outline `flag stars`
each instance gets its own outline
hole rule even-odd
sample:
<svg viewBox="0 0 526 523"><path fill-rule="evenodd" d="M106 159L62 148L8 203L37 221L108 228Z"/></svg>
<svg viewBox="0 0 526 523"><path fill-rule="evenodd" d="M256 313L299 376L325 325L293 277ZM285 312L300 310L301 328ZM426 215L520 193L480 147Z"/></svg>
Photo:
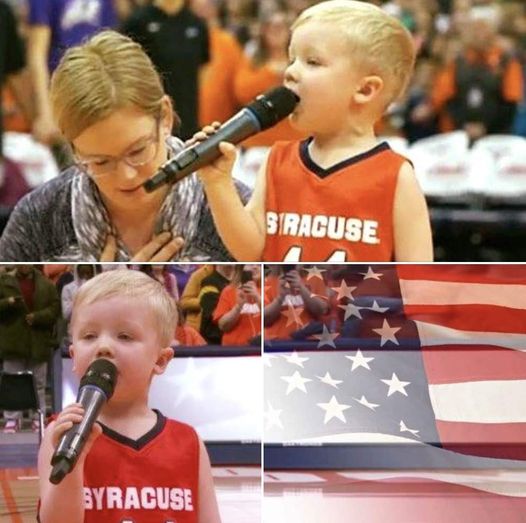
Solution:
<svg viewBox="0 0 526 523"><path fill-rule="evenodd" d="M369 366L368 362L374 360L374 357L364 357L360 349L358 349L355 356L344 356L353 362L351 372L355 370L360 367L362 367L368 370L371 370Z"/></svg>
<svg viewBox="0 0 526 523"><path fill-rule="evenodd" d="M351 300L355 300L352 294L353 291L357 289L357 287L352 287L348 286L346 282L342 279L339 287L331 287L333 290L337 292L337 299L338 301L345 297Z"/></svg>
<svg viewBox="0 0 526 523"><path fill-rule="evenodd" d="M324 424L326 424L333 418L337 418L346 424L346 419L343 413L346 410L350 408L350 405L340 404L337 400L335 396L333 395L328 403L317 403L317 405L325 411Z"/></svg>
<svg viewBox="0 0 526 523"><path fill-rule="evenodd" d="M306 269L308 274L307 273L306 279L309 280L312 278L316 277L322 280L323 282L323 278L322 273L327 271L324 269L319 269L318 267L314 266L314 267Z"/></svg>
<svg viewBox="0 0 526 523"><path fill-rule="evenodd" d="M341 380L337 380L332 378L329 372L326 372L325 376L321 377L322 376L317 376L318 379L322 382L331 386L335 388L338 388L339 383L340 384L344 382Z"/></svg>
<svg viewBox="0 0 526 523"><path fill-rule="evenodd" d="M371 403L365 398L366 397L362 395L360 399L352 398L356 401L362 405L374 411L374 410L381 405L378 404Z"/></svg>
<svg viewBox="0 0 526 523"><path fill-rule="evenodd" d="M195 364L194 358L189 358L183 373L179 374L174 378L178 393L174 395L174 406L178 406L181 404L188 398L192 400L201 400L205 397L207 380L211 372L209 368L204 368Z"/></svg>
<svg viewBox="0 0 526 523"><path fill-rule="evenodd" d="M279 428L283 428L283 425L280 419L280 414L281 416L282 409L274 409L271 403L267 401L267 409L264 415L266 422L266 428L267 430L275 426Z"/></svg>
<svg viewBox="0 0 526 523"><path fill-rule="evenodd" d="M387 395L388 397L397 392L398 392L406 396L408 396L407 392L405 391L405 387L412 383L410 382L400 381L396 374L397 373L393 373L390 380L382 379L381 381L389 386L389 389Z"/></svg>
<svg viewBox="0 0 526 523"><path fill-rule="evenodd" d="M364 276L363 280L371 279L380 280L380 278L384 275L381 273L375 273L373 269L369 266L367 273L359 273Z"/></svg>
<svg viewBox="0 0 526 523"><path fill-rule="evenodd" d="M298 326L302 327L303 323L301 319L301 315L303 311L303 307L294 307L289 304L287 308L281 311L281 315L285 316L286 320L286 328L292 324L298 325Z"/></svg>
<svg viewBox="0 0 526 523"><path fill-rule="evenodd" d="M312 381L311 379L305 378L301 375L299 371L295 371L293 375L289 376L283 376L280 378L288 383L286 395L295 390L299 390L307 394L307 391L305 385L308 382Z"/></svg>
<svg viewBox="0 0 526 523"><path fill-rule="evenodd" d="M329 344L332 348L336 348L334 341L339 335L339 333L331 333L328 329L324 323L323 327L323 331L321 335L314 335L313 337L319 340L317 347L317 349Z"/></svg>
<svg viewBox="0 0 526 523"><path fill-rule="evenodd" d="M284 356L288 363L289 363L300 366L302 368L304 367L303 362L305 362L309 360L309 358L307 357L300 357L297 351L295 351L289 356L286 355Z"/></svg>
<svg viewBox="0 0 526 523"><path fill-rule="evenodd" d="M354 316L360 319L362 319L362 314L361 316L360 310L361 308L356 306L351 303L349 303L345 305L339 305L337 306L345 311L344 320L345 322L349 317Z"/></svg>
<svg viewBox="0 0 526 523"><path fill-rule="evenodd" d="M400 430L400 432L408 432L417 437L419 438L421 437L417 434L421 431L414 429L412 429L408 428L403 420L401 420L399 424Z"/></svg>
<svg viewBox="0 0 526 523"><path fill-rule="evenodd" d="M399 341L397 340L395 335L402 327L391 327L385 318L381 328L373 329L372 330L381 336L380 346L384 346L387 342L391 342L399 346Z"/></svg>
<svg viewBox="0 0 526 523"><path fill-rule="evenodd" d="M374 312L380 313L384 313L389 310L389 307L380 307L377 301L375 300L374 299L372 306L368 309Z"/></svg>

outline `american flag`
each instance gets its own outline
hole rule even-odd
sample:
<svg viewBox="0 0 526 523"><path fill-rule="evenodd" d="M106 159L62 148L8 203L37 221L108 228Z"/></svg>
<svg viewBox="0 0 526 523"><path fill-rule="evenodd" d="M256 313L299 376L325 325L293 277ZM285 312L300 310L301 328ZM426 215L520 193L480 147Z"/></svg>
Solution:
<svg viewBox="0 0 526 523"><path fill-rule="evenodd" d="M265 427L266 467L272 469L343 468L369 471L369 480L389 469L388 479L403 478L402 469L412 469L410 475L445 485L464 485L488 493L519 497L520 511L526 510L526 478L526 274L526 265L391 265L366 267L354 266L331 267L325 276L331 279L333 305L341 312L340 323L331 318L318 328L320 332L314 341L274 341L266 346L265 391L266 421ZM484 471L485 482L468 473L470 480L463 481L458 469ZM488 470L511 471L505 481ZM355 485L359 478L355 472L352 476ZM311 277L320 277L311 271Z"/></svg>

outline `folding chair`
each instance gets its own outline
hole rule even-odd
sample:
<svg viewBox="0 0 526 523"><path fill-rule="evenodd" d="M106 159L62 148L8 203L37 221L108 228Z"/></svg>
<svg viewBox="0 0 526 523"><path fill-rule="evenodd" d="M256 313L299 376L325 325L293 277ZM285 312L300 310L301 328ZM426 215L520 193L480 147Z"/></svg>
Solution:
<svg viewBox="0 0 526 523"><path fill-rule="evenodd" d="M455 131L422 139L412 144L407 153L408 158L413 162L416 176L425 195L439 204L471 204L472 180L470 174L468 154L468 138L466 133L462 131Z"/></svg>
<svg viewBox="0 0 526 523"><path fill-rule="evenodd" d="M473 147L473 153L479 155L483 153L490 157L489 162L493 162L493 167L486 178L483 188L484 195L491 204L508 204L523 207L526 194L526 139L518 136L502 135L489 135L477 141Z"/></svg>
<svg viewBox="0 0 526 523"><path fill-rule="evenodd" d="M22 372L12 373L0 372L0 410L18 411L29 410L38 412L39 428L39 444L43 438L44 423L44 413L40 408L36 385L32 371L20 371Z"/></svg>

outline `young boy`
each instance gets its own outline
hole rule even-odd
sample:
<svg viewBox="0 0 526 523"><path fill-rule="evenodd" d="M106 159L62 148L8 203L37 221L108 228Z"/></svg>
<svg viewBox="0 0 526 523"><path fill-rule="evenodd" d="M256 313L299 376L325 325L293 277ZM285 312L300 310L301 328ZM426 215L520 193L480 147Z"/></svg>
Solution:
<svg viewBox="0 0 526 523"><path fill-rule="evenodd" d="M397 20L371 4L349 0L332 0L317 4L301 13L293 25L289 50L290 62L285 74L285 85L297 94L300 100L290 119L295 128L312 136L304 142L277 142L272 148L266 163L260 171L253 196L245 208L236 194L230 175L236 149L230 144L221 144L222 157L199 173L220 235L230 252L237 260L252 261L256 260L298 262L317 261L432 261L432 241L427 207L410 163L390 149L386 143L377 143L373 127L390 103L399 97L406 87L414 65L415 53L410 34ZM214 127L206 127L194 137L199 140L214 131Z"/></svg>
<svg viewBox="0 0 526 523"><path fill-rule="evenodd" d="M107 358L117 366L118 376L114 394L104 406L75 468L57 486L50 483L50 460L61 436L83 417L83 408L77 403L67 406L46 430L39 454L40 501L39 516L41 523L64 522L72 523L91 522L139 522L220 523L209 459L205 447L191 426L166 418L159 412L148 408L148 391L153 376L164 372L173 355L170 345L177 321L176 305L160 284L141 272L130 270L117 270L103 273L86 282L76 294L71 322L72 345L70 350L76 374L81 377L96 358Z"/></svg>

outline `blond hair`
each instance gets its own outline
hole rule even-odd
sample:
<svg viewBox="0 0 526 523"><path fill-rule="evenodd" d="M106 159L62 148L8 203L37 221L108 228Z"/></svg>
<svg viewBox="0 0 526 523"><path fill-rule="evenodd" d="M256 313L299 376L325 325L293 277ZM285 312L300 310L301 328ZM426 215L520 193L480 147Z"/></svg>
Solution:
<svg viewBox="0 0 526 523"><path fill-rule="evenodd" d="M81 45L73 47L67 50L52 77L50 94L53 113L59 128L66 139L71 142L88 127L107 117L116 110L128 106L133 106L156 118L160 118L163 97L165 96L161 80L153 64L141 46L128 37L111 30L105 30L95 35Z"/></svg>
<svg viewBox="0 0 526 523"><path fill-rule="evenodd" d="M356 59L372 73L378 75L386 82L387 96L386 105L403 94L409 82L414 65L416 52L411 35L401 22L378 7L361 1L351 0L329 0L317 4L303 11L292 25L293 31L302 25L310 21L315 21L330 24L331 29L341 32L347 38L349 45L349 57Z"/></svg>
<svg viewBox="0 0 526 523"><path fill-rule="evenodd" d="M162 284L156 280L139 271L122 269L104 272L85 282L79 289L74 299L71 325L74 325L76 314L82 304L90 304L115 297L125 297L132 303L135 301L146 304L150 310L157 324L159 337L162 347L167 347L173 339L177 323L177 309L174 301L169 295Z"/></svg>

